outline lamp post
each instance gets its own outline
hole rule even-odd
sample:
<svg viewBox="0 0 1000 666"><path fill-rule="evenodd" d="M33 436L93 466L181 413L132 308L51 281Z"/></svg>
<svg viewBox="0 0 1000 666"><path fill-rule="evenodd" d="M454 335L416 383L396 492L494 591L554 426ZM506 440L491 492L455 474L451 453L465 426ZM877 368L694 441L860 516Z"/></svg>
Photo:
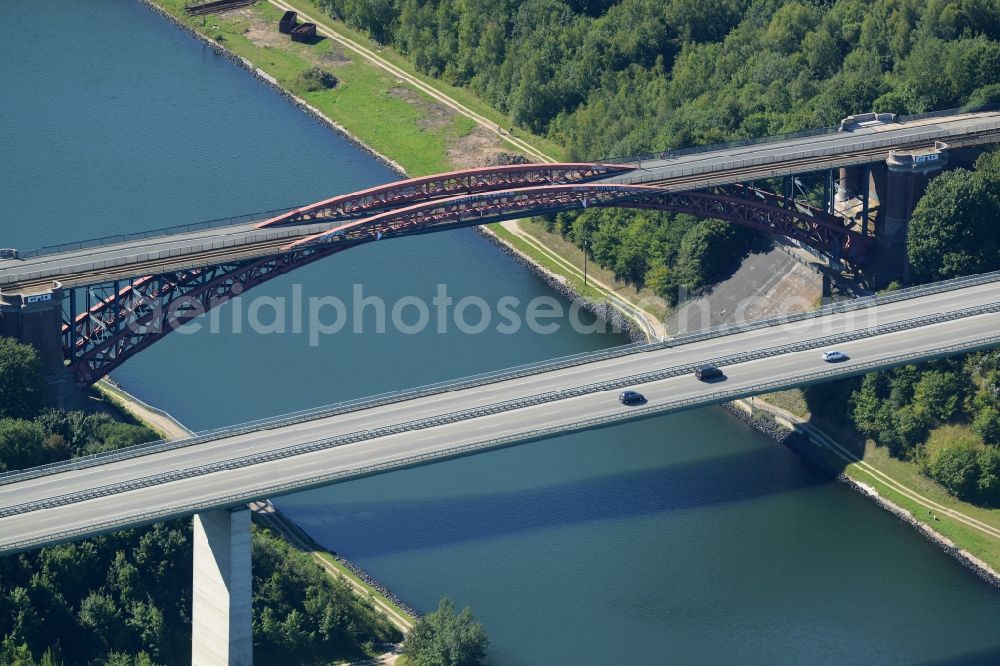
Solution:
<svg viewBox="0 0 1000 666"><path fill-rule="evenodd" d="M587 285L587 277L588 255L588 250L590 243L589 239L584 239L583 243L584 259L584 287L588 286Z"/></svg>

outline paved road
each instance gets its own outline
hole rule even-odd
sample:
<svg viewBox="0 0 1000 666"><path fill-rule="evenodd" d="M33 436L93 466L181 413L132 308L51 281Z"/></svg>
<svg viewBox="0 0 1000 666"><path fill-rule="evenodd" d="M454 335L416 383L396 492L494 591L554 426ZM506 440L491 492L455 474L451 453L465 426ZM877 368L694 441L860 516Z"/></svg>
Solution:
<svg viewBox="0 0 1000 666"><path fill-rule="evenodd" d="M0 553L20 547L16 542L35 538L38 544L72 539L69 535L59 536L61 530L76 530L76 537L111 529L107 521L120 520L125 524L140 524L170 515L184 515L209 506L242 504L253 498L273 497L294 488L275 489L276 484L289 483L299 488L324 484L315 475L337 473L357 476L370 465L400 466L413 455L450 456L452 448L506 436L528 437L540 428L569 428L583 420L601 416L626 417L635 410L619 404L614 390L596 390L560 399L559 392L607 380L613 380L667 368L685 368L702 361L858 329L908 320L920 316L1000 301L996 282L843 314L833 315L691 343L680 347L647 351L486 385L397 402L379 407L236 436L76 471L68 471L0 486L0 509L88 489L324 439L429 418L454 418L451 422L385 436L366 435L368 439L318 451L110 495L0 518ZM651 410L670 411L730 399L716 394L719 390L751 392L762 381L780 380L792 386L806 374L886 359L901 352L936 349L949 344L973 343L1000 331L1000 313L992 313L836 345L852 357L846 365L834 366L821 362L818 348L725 366L727 381L717 384L701 384L686 371L682 375L630 385L646 394ZM455 414L525 397L548 395L549 401L480 416ZM157 515L143 515L154 508Z"/></svg>
<svg viewBox="0 0 1000 666"><path fill-rule="evenodd" d="M640 170L594 182L599 183L639 183L657 185L668 190L700 189L706 186L884 159L894 146L928 146L936 140L943 140L952 145L1000 141L1000 112L985 112L863 128L852 131L724 149L663 160L639 163ZM50 288L53 279L67 287L147 275L276 254L279 248L297 238L322 232L332 227L332 223L254 230L252 222L201 231L139 240L20 260L0 260L0 290L30 292Z"/></svg>
<svg viewBox="0 0 1000 666"><path fill-rule="evenodd" d="M596 183L637 183L660 186L668 190L687 190L722 184L814 171L854 164L870 163L886 159L892 149L932 147L935 141L943 141L953 147L1000 141L1000 112L992 111L920 120L904 123L890 123L858 128L850 131L731 148L639 163L640 171L608 177Z"/></svg>

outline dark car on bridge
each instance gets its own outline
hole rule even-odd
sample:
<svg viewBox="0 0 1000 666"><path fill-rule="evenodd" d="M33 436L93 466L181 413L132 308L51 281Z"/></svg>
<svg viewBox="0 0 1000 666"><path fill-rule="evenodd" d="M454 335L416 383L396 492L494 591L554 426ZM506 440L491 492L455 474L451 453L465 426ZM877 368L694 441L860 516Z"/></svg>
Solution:
<svg viewBox="0 0 1000 666"><path fill-rule="evenodd" d="M619 399L624 405L644 403L646 400L642 394L635 391L628 390L619 394Z"/></svg>
<svg viewBox="0 0 1000 666"><path fill-rule="evenodd" d="M695 368L695 375L698 380L703 381L710 381L716 379L724 378L725 376L720 368L713 365L703 365Z"/></svg>

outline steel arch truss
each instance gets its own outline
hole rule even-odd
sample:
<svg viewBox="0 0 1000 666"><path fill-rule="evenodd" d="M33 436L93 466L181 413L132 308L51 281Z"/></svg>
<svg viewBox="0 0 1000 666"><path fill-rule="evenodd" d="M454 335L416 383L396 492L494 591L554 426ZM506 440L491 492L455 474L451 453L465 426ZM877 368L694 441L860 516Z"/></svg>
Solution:
<svg viewBox="0 0 1000 666"><path fill-rule="evenodd" d="M69 298L64 298L63 347L72 373L79 386L92 384L112 371L129 358L199 316L262 283L300 267L348 248L348 244L303 249L273 256L184 271L144 277L130 281L103 284L70 291ZM81 312L77 308L81 302L86 303Z"/></svg>
<svg viewBox="0 0 1000 666"><path fill-rule="evenodd" d="M554 164L521 164L479 168L399 181L328 199L296 209L259 223L256 228L303 223L315 220L361 217L382 210L459 195L553 184L582 183L634 170L633 166L590 163L558 163Z"/></svg>
<svg viewBox="0 0 1000 666"><path fill-rule="evenodd" d="M843 220L807 206L782 207L783 198L770 193L739 186L720 192L671 192L650 186L582 184L544 186L462 196L418 204L343 224L321 233L298 240L282 249L299 249L324 244L357 243L394 236L422 233L445 228L484 224L503 220L588 207L618 207L666 211L722 220L794 239L832 257L858 260L863 256L872 240L843 226Z"/></svg>

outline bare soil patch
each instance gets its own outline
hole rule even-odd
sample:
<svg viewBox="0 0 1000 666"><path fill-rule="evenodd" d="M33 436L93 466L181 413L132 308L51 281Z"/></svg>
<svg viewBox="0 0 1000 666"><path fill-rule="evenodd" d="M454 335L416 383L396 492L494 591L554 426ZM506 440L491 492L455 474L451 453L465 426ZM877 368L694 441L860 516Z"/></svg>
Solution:
<svg viewBox="0 0 1000 666"><path fill-rule="evenodd" d="M502 144L499 138L493 133L477 125L468 135L451 139L448 143L447 152L449 162L457 168L473 168L496 163L496 159L491 159L502 153L509 152L509 148Z"/></svg>

